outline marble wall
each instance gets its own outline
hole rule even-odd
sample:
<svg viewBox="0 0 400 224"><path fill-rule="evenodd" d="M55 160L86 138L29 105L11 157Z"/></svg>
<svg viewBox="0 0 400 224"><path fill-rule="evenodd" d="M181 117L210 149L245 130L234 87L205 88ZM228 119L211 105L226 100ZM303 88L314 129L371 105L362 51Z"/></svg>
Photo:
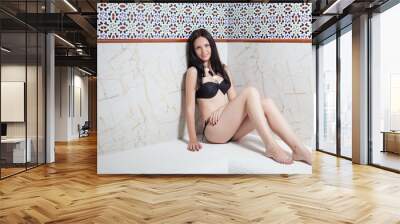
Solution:
<svg viewBox="0 0 400 224"><path fill-rule="evenodd" d="M184 98L184 74L186 70L185 43L98 43L98 150L100 155L121 151L134 150L143 146L174 140L185 135L186 129L183 106ZM262 94L272 97L298 135L309 145L313 145L314 137L314 77L312 69L312 52L310 43L233 43L219 42L218 47L222 62L228 65L232 73L238 92L248 84L257 87ZM197 125L199 131L201 127Z"/></svg>
<svg viewBox="0 0 400 224"><path fill-rule="evenodd" d="M312 45L301 43L230 43L228 49L229 55L228 60L230 69L235 79L235 85L239 91L244 87L249 85L257 88L264 97L267 96L273 99L293 129L306 144L313 147L315 143L314 132L314 120L315 76L313 72L312 61Z"/></svg>
<svg viewBox="0 0 400 224"><path fill-rule="evenodd" d="M98 137L99 149L101 153L110 151L131 150L137 147L173 139L183 135L185 129L182 109L184 76L186 69L186 57L185 53L186 43L125 43L123 44L98 44ZM223 43L218 45L223 60L227 58L227 44Z"/></svg>

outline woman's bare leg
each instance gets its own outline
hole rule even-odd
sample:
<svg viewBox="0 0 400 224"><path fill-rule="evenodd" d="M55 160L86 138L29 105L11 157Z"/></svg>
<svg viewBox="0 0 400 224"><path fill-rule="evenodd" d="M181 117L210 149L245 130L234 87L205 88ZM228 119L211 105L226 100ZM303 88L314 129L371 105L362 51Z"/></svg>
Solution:
<svg viewBox="0 0 400 224"><path fill-rule="evenodd" d="M309 164L312 162L311 153L301 142L292 130L276 106L272 99L268 98L262 99L262 106L266 117L271 128L293 151L293 160L299 160L304 161ZM249 118L246 117L232 139L237 140L243 137L256 128Z"/></svg>
<svg viewBox="0 0 400 224"><path fill-rule="evenodd" d="M247 117L251 120L264 143L268 149L267 155L278 162L287 164L292 163L292 158L286 154L284 150L277 144L273 137L268 125L258 91L253 87L248 87L242 91L240 95L226 105L219 120L215 126L210 125L206 127L205 134L208 140L215 143L224 143L235 134L238 129L245 118Z"/></svg>
<svg viewBox="0 0 400 224"><path fill-rule="evenodd" d="M290 127L289 125L280 112L272 99L268 98L262 101L263 107L269 123L274 132L287 144L288 144L293 151L293 160L299 160L304 161L311 165L312 161L312 157L311 153L300 140Z"/></svg>

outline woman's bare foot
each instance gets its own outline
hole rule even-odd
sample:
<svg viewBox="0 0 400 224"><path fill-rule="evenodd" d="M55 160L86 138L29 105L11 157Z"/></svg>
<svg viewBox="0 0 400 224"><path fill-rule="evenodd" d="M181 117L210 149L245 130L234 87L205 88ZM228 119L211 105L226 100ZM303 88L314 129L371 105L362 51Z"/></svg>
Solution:
<svg viewBox="0 0 400 224"><path fill-rule="evenodd" d="M310 165L312 165L312 155L311 151L304 146L300 146L300 147L297 146L291 149L293 149L293 155L292 153L293 160L298 161L302 161Z"/></svg>
<svg viewBox="0 0 400 224"><path fill-rule="evenodd" d="M275 146L271 146L267 148L266 155L267 157L271 158L279 163L285 164L289 164L293 163L293 160L289 153L287 152L283 149L277 144L273 145Z"/></svg>

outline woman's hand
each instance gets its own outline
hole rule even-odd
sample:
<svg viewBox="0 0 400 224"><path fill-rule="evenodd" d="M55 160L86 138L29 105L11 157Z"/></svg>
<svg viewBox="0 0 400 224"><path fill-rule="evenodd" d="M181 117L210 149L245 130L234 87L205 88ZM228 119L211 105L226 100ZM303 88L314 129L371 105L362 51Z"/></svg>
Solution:
<svg viewBox="0 0 400 224"><path fill-rule="evenodd" d="M202 147L202 146L199 142L195 141L190 141L188 144L188 150L193 151L199 151Z"/></svg>
<svg viewBox="0 0 400 224"><path fill-rule="evenodd" d="M214 126L215 125L216 125L219 120L224 108L225 107L220 107L220 108L213 112L210 116L208 120L210 125Z"/></svg>

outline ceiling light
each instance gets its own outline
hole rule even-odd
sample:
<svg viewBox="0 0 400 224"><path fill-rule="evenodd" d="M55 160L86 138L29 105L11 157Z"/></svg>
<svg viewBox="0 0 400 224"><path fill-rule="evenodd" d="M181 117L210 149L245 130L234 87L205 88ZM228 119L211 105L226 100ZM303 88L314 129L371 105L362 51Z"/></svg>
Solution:
<svg viewBox="0 0 400 224"><path fill-rule="evenodd" d="M82 72L91 76L92 74L87 71L82 69L78 67L78 71L79 70Z"/></svg>
<svg viewBox="0 0 400 224"><path fill-rule="evenodd" d="M56 34L54 34L55 36L56 37L65 43L73 48L75 48L75 45L74 45L70 42L60 36Z"/></svg>
<svg viewBox="0 0 400 224"><path fill-rule="evenodd" d="M344 9L354 2L356 0L337 0L326 9L324 11L322 14L342 14Z"/></svg>
<svg viewBox="0 0 400 224"><path fill-rule="evenodd" d="M64 1L73 11L78 12L78 11L68 0L64 0Z"/></svg>
<svg viewBox="0 0 400 224"><path fill-rule="evenodd" d="M2 47L1 46L1 51L3 51L7 53L10 53L12 51L6 48Z"/></svg>

